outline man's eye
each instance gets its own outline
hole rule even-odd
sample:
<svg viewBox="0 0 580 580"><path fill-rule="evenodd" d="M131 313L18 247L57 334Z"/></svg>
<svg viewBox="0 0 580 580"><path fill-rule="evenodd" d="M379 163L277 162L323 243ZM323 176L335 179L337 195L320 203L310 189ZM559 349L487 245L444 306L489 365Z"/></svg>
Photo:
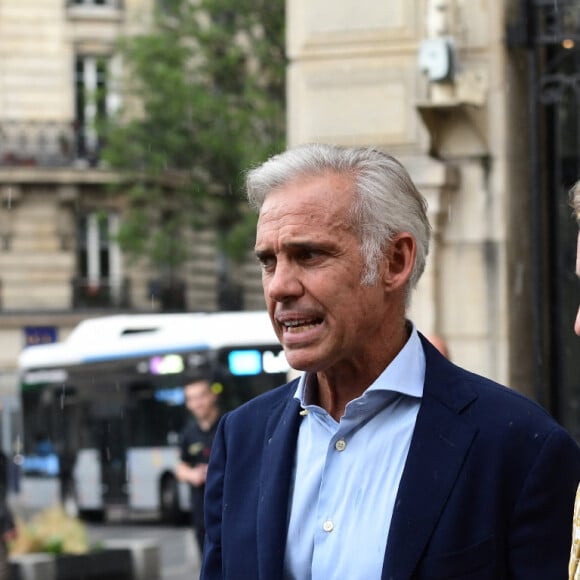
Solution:
<svg viewBox="0 0 580 580"><path fill-rule="evenodd" d="M275 265L275 258L272 257L262 256L258 258L258 260L262 269L267 270L272 269Z"/></svg>
<svg viewBox="0 0 580 580"><path fill-rule="evenodd" d="M321 256L321 252L318 251L313 249L306 249L301 251L298 257L298 259L302 260L303 261L309 261L317 258Z"/></svg>

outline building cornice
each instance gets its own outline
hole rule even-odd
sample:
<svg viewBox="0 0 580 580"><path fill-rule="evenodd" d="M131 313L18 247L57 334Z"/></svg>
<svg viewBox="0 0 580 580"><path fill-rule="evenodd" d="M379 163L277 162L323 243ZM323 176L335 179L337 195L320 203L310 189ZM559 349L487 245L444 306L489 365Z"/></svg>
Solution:
<svg viewBox="0 0 580 580"><path fill-rule="evenodd" d="M52 184L57 185L61 184L106 185L121 179L119 173L108 170L67 167L68 168L26 167L0 167L0 184L4 185L47 184Z"/></svg>

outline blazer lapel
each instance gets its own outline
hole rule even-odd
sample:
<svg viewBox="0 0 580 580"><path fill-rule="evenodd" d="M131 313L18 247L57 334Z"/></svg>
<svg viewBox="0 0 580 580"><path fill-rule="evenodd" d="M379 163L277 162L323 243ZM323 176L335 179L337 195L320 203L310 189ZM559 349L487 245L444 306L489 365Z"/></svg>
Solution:
<svg viewBox="0 0 580 580"><path fill-rule="evenodd" d="M301 419L299 402L291 397L282 408L280 412L273 412L268 423L265 436L263 455L259 485L260 492L257 519L257 529L259 578L265 580L282 577L287 530L287 518L298 432Z"/></svg>
<svg viewBox="0 0 580 580"><path fill-rule="evenodd" d="M389 533L382 576L383 580L409 580L425 548L458 476L465 457L477 432L475 428L464 420L459 413L474 400L475 395L468 391L455 389L453 379L429 379L429 352L427 362L428 367L423 398L417 420L407 460L399 487ZM446 375L435 373L440 376L453 377L453 366L445 363Z"/></svg>

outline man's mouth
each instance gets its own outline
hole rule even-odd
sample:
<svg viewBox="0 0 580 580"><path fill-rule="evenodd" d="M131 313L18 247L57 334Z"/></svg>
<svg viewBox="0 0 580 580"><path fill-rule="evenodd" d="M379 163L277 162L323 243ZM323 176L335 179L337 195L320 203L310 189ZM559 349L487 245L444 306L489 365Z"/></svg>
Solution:
<svg viewBox="0 0 580 580"><path fill-rule="evenodd" d="M281 322L281 324L285 332L291 333L293 334L303 332L312 329L316 327L322 323L322 319L317 319L310 318L306 319L302 319L288 320Z"/></svg>

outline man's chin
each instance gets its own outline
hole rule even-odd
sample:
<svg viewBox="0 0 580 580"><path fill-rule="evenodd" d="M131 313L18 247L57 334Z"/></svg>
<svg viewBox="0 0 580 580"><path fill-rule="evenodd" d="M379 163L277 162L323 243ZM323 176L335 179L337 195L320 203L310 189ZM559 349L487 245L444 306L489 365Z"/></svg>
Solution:
<svg viewBox="0 0 580 580"><path fill-rule="evenodd" d="M311 372L319 372L321 364L317 357L313 356L313 353L300 352L293 350L285 350L286 358L290 367L298 371Z"/></svg>

